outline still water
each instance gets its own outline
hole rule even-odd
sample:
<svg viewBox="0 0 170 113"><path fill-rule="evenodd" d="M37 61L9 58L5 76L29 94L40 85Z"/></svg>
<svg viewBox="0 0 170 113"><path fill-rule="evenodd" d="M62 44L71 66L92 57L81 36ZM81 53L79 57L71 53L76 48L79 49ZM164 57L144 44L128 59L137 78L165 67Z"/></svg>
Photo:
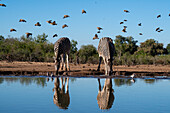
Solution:
<svg viewBox="0 0 170 113"><path fill-rule="evenodd" d="M109 79L87 78L63 78L61 77L52 79L44 77L0 77L0 113L55 113L59 112L74 113L96 113L100 112L117 113L170 113L170 80L166 79L167 80L159 79L137 79L133 80L129 79Z"/></svg>

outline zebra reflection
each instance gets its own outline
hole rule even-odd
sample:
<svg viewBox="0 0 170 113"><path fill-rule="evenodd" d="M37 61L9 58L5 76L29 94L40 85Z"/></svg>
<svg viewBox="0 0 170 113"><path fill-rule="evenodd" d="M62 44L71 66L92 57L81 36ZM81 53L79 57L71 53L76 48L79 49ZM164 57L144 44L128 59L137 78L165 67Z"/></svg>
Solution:
<svg viewBox="0 0 170 113"><path fill-rule="evenodd" d="M54 92L53 101L55 105L56 103L56 107L57 106L61 109L68 109L68 107L70 103L70 99L68 87L69 82L69 78L63 78L59 79L58 76L56 79L55 77L54 85L54 90L53 88ZM61 89L60 86L60 81L61 83ZM65 86L66 83L66 88Z"/></svg>
<svg viewBox="0 0 170 113"><path fill-rule="evenodd" d="M99 87L99 91L97 97L97 102L100 109L110 109L112 106L115 98L113 93L114 91L112 88L112 80L109 78L108 77L105 81L105 83L102 90L101 91L101 86L100 79L98 79Z"/></svg>

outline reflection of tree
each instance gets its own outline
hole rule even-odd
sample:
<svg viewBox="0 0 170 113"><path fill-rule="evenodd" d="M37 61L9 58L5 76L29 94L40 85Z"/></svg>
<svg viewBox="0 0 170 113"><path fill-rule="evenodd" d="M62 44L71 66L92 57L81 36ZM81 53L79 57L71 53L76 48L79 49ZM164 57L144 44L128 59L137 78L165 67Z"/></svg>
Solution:
<svg viewBox="0 0 170 113"><path fill-rule="evenodd" d="M69 78L72 83L76 81L76 78Z"/></svg>
<svg viewBox="0 0 170 113"><path fill-rule="evenodd" d="M61 78L61 82L58 77L56 79L55 77L54 88L54 94L53 98L54 104L57 104L55 105L62 109L68 109L68 107L70 103L70 99L68 87L69 82L69 78L65 78ZM61 89L60 86L60 81L61 83ZM64 81L62 80L64 79ZM65 86L66 83L66 87ZM66 89L66 92L65 90Z"/></svg>
<svg viewBox="0 0 170 113"><path fill-rule="evenodd" d="M156 79L144 79L145 83L152 84L154 84L156 81Z"/></svg>
<svg viewBox="0 0 170 113"><path fill-rule="evenodd" d="M102 90L101 89L100 79L98 79L99 87L99 91L97 96L97 100L99 108L102 109L110 109L112 106L115 98L113 93L114 91L112 88L112 80L109 78L105 80L105 83Z"/></svg>
<svg viewBox="0 0 170 113"><path fill-rule="evenodd" d="M4 80L3 78L0 78L0 84L2 84Z"/></svg>
<svg viewBox="0 0 170 113"><path fill-rule="evenodd" d="M119 86L126 85L131 86L133 82L131 81L134 79L114 79L114 81L115 85L119 87Z"/></svg>
<svg viewBox="0 0 170 113"><path fill-rule="evenodd" d="M33 83L35 83L40 86L44 87L46 84L46 79L44 78L38 77L40 78L30 77L3 77L5 78L0 78L0 85L2 80L2 82L5 81L8 83L17 82L19 82L23 85L29 85Z"/></svg>

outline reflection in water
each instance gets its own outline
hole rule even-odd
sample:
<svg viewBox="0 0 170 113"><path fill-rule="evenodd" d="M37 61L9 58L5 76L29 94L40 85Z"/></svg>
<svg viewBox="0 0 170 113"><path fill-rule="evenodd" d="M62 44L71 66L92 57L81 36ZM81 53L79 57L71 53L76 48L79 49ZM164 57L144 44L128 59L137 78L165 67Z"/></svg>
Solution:
<svg viewBox="0 0 170 113"><path fill-rule="evenodd" d="M115 98L113 93L114 91L112 88L112 80L109 78L108 77L105 81L105 83L102 90L101 91L101 86L100 79L98 79L99 87L99 91L97 97L97 102L100 109L110 109L111 108Z"/></svg>
<svg viewBox="0 0 170 113"><path fill-rule="evenodd" d="M154 79L145 79L145 81L144 79L145 83L153 84L158 80Z"/></svg>
<svg viewBox="0 0 170 113"><path fill-rule="evenodd" d="M56 77L54 83L54 93L53 100L54 104L56 104L59 108L64 109L68 109L68 107L70 103L70 99L68 87L69 82L69 78L68 77L66 78L62 78L61 76L60 80L58 77ZM60 86L60 81L61 83L61 89ZM66 88L65 86L66 83Z"/></svg>
<svg viewBox="0 0 170 113"><path fill-rule="evenodd" d="M114 81L115 85L119 87L119 86L126 85L130 86L137 81L134 79L114 79Z"/></svg>
<svg viewBox="0 0 170 113"><path fill-rule="evenodd" d="M0 76L0 84L2 84L5 80L8 84L11 83L15 82L19 82L23 85L27 85L26 86L33 84L31 83L35 83L39 86L42 86L43 87L47 85L46 80L45 78L39 77L3 77L1 78Z"/></svg>

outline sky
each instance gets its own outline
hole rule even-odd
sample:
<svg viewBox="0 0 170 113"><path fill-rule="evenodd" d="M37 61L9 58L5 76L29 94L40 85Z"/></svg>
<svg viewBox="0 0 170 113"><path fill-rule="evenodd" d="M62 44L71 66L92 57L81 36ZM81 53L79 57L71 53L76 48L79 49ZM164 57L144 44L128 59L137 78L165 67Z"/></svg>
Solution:
<svg viewBox="0 0 170 113"><path fill-rule="evenodd" d="M97 32L97 27L102 27L103 29L99 35L98 33L99 38L105 37L109 37L114 40L116 35L121 35L126 37L131 36L138 41L138 45L148 39L156 39L159 43L163 43L165 48L169 42L170 44L170 33L169 35L170 27L170 15L169 17L170 9L170 0L0 0L0 4L2 3L6 5L7 7L0 6L0 34L6 38L9 36L19 38L27 32L31 32L34 38L35 37L44 33L48 35L48 39L51 43L55 43L60 37L67 37L78 42L78 49L83 45L92 44L96 47L98 46L99 40L94 40L92 39ZM47 23L48 20L56 21L57 26L53 26ZM127 33L122 33L123 25L127 25ZM165 30L159 33L154 30L159 27ZM28 22L24 23L20 23L18 19L24 19ZM68 28L61 29L63 24L67 24ZM17 32L10 32L11 27L17 30ZM125 19L128 21L121 25L119 23ZM40 22L41 27L35 26L36 22ZM63 19L63 15L68 15L71 17ZM81 13L82 9L86 10L86 14ZM126 13L122 10L129 10L131 13ZM58 34L58 37L53 38L53 34ZM161 13L161 19L156 17ZM138 26L139 23L143 23L141 27ZM139 35L140 31L144 35Z"/></svg>

